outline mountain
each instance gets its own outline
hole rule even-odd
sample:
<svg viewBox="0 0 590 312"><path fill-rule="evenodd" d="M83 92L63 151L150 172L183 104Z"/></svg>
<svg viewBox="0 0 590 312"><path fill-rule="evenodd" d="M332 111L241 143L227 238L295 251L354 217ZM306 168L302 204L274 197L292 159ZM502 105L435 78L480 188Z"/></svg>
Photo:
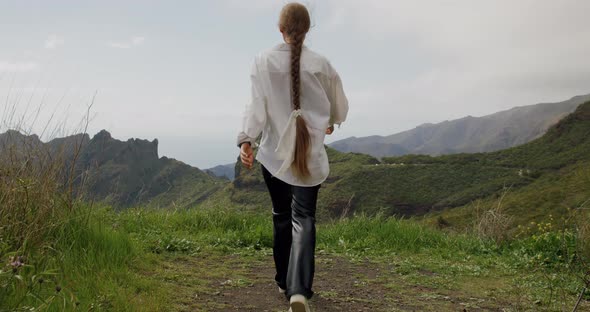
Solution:
<svg viewBox="0 0 590 312"><path fill-rule="evenodd" d="M230 180L233 180L235 176L235 165L236 164L232 163L230 164L220 165L207 169L205 169L205 172L209 173L217 177L224 178L226 178Z"/></svg>
<svg viewBox="0 0 590 312"><path fill-rule="evenodd" d="M9 131L0 135L1 153L10 150L49 156L53 159L63 161L67 165L75 162L74 175L76 184L82 193L84 199L105 202L120 208L140 205L156 207L192 206L197 204L226 184L227 180L217 178L177 160L158 156L158 140L151 141L136 139L122 141L112 138L109 132L102 130L92 138L85 134L79 134L62 138L56 138L44 144L36 135L27 136L15 131Z"/></svg>
<svg viewBox="0 0 590 312"><path fill-rule="evenodd" d="M420 155L408 155L384 158L380 161L372 156L354 153L342 153L328 147L331 170L328 180L321 186L318 204L318 218L338 218L356 213L414 216L435 213L444 215L453 223L462 223L474 214L473 203L480 202L490 205L495 202L508 190L504 203L507 211L511 212L520 223L542 219L551 213L555 216L564 215L567 207L580 207L590 198L590 100L554 125L541 137L522 145L494 152L480 153L464 153L438 156ZM220 192L237 206L261 207L270 211L270 203L258 165L250 171L236 164L236 179Z"/></svg>
<svg viewBox="0 0 590 312"><path fill-rule="evenodd" d="M590 94L574 97L569 100L557 103L547 103L518 107L481 117L468 116L460 119L433 124L423 124L413 129L388 136L353 137L331 143L331 147L342 152L355 152L369 154L376 157L395 156L410 154L420 154L435 155L467 152L467 153L495 151L526 143L543 135L550 126L556 123L562 118L575 110L578 105L590 100Z"/></svg>

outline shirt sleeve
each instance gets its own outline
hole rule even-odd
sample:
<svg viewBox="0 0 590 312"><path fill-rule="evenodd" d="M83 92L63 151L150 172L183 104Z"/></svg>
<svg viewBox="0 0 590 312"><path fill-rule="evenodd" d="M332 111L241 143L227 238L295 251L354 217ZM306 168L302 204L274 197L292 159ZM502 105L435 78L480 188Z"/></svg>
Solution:
<svg viewBox="0 0 590 312"><path fill-rule="evenodd" d="M343 85L340 77L338 73L330 66L331 70L330 86L328 92L328 98L331 104L330 125L331 127L335 124L339 125L346 120L349 108L348 101L343 89Z"/></svg>
<svg viewBox="0 0 590 312"><path fill-rule="evenodd" d="M255 60L250 74L251 84L251 102L247 105L243 114L242 126L237 138L237 145L247 142L254 144L257 138L261 133L266 123L266 98L263 93L263 92L256 60Z"/></svg>

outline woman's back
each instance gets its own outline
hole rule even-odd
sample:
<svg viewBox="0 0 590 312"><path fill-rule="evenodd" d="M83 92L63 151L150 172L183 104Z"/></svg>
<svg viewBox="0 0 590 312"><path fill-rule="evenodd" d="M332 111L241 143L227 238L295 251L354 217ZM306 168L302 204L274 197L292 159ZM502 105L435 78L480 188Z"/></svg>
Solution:
<svg viewBox="0 0 590 312"><path fill-rule="evenodd" d="M310 136L310 146L307 165L311 175L304 180L292 174L289 170L281 172L285 159L276 151L294 110L292 102L291 49L290 44L281 44L256 55L251 74L252 84L252 103L248 108L244 116L245 134L254 139L262 130L262 138L259 150L256 158L274 175L286 182L293 185L308 186L319 184L324 181L329 172L328 161L324 146L325 130L335 124L339 124L345 120L348 109L348 103L343 91L340 78L327 59L304 46L302 50L300 62L300 113L306 123Z"/></svg>
<svg viewBox="0 0 590 312"><path fill-rule="evenodd" d="M329 88L328 76L332 75L333 70L325 58L304 46L300 60L301 90L300 96L302 113L309 127L325 130L329 125L330 109L330 102L325 91ZM274 113L275 109L283 112L282 116L286 120L293 109L291 102L291 70L290 48L288 44L281 44L271 49L263 52L256 57L257 69L257 74L263 87L263 91L268 101L268 108Z"/></svg>

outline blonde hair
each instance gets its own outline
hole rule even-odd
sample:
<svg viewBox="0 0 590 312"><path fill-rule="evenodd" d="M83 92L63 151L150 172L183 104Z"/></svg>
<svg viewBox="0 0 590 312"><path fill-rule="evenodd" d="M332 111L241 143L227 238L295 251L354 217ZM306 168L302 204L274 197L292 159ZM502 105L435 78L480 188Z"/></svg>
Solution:
<svg viewBox="0 0 590 312"><path fill-rule="evenodd" d="M291 90L293 109L296 110L300 109L300 93L301 89L300 80L300 62L303 44L306 35L310 28L310 16L306 7L299 3L294 2L284 6L280 14L279 25L281 32L283 32L288 40L291 47ZM304 179L310 176L310 172L307 163L307 156L309 152L311 141L310 135L305 121L301 115L296 118L296 140L294 160L292 168L296 176Z"/></svg>

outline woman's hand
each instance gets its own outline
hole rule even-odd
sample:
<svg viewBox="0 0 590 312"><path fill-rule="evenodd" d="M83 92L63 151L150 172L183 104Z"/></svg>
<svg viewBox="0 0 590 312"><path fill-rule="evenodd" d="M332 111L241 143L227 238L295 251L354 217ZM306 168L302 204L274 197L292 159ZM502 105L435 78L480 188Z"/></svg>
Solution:
<svg viewBox="0 0 590 312"><path fill-rule="evenodd" d="M331 135L332 134L334 130L334 126L330 126L330 127L326 129L326 133L327 135Z"/></svg>
<svg viewBox="0 0 590 312"><path fill-rule="evenodd" d="M243 143L242 145L241 143L240 154L240 158L242 163L246 168L251 169L253 166L254 159L253 150L250 143Z"/></svg>

